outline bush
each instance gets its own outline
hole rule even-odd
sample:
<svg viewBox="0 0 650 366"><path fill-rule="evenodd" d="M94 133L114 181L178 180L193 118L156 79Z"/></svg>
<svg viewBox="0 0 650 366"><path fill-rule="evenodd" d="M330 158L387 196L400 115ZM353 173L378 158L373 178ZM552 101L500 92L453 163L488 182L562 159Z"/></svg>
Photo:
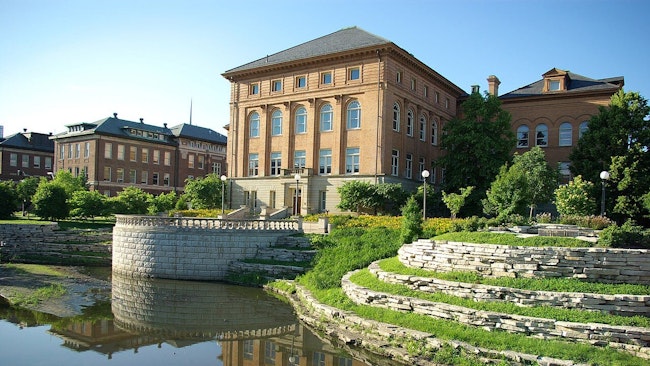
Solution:
<svg viewBox="0 0 650 366"><path fill-rule="evenodd" d="M453 220L448 218L431 218L423 221L423 232L422 237L429 238L449 232L451 229Z"/></svg>
<svg viewBox="0 0 650 366"><path fill-rule="evenodd" d="M418 239L422 234L422 228L423 218L419 206L412 195L407 201L402 210L401 241L406 244L412 243L413 241Z"/></svg>
<svg viewBox="0 0 650 366"><path fill-rule="evenodd" d="M596 230L601 230L609 226L613 223L611 220L606 217L602 216L590 215L561 215L558 221L562 224L569 225L574 225L582 227L590 228Z"/></svg>
<svg viewBox="0 0 650 366"><path fill-rule="evenodd" d="M594 199L590 195L594 188L593 183L583 180L579 174L568 184L557 188L555 192L555 201L558 212L562 215L592 215L596 208L596 204Z"/></svg>
<svg viewBox="0 0 650 366"><path fill-rule="evenodd" d="M616 224L611 225L603 230L599 238L599 244L615 248L631 248L650 249L650 230L644 230L644 228L635 224L633 220L628 220L623 225L619 226Z"/></svg>
<svg viewBox="0 0 650 366"><path fill-rule="evenodd" d="M551 223L552 221L552 217L551 213L545 212L541 213L540 213L535 216L535 221L538 223Z"/></svg>

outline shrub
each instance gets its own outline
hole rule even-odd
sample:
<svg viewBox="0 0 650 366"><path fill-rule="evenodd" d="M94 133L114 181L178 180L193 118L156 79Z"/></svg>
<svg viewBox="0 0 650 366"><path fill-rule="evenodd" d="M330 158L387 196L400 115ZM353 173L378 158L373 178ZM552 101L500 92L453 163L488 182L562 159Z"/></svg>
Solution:
<svg viewBox="0 0 650 366"><path fill-rule="evenodd" d="M576 225L582 227L590 228L596 230L600 230L610 226L613 222L608 218L603 216L589 215L561 215L558 221L562 224L569 225Z"/></svg>
<svg viewBox="0 0 650 366"><path fill-rule="evenodd" d="M562 215L592 215L596 208L596 203L589 193L593 191L593 183L583 180L581 176L576 176L569 184L557 188L555 192L556 204L558 212Z"/></svg>
<svg viewBox="0 0 650 366"><path fill-rule="evenodd" d="M633 220L628 220L623 225L619 226L616 224L611 225L603 230L599 238L599 244L606 246L617 248L633 248L650 249L650 230L644 230L644 228L635 224Z"/></svg>
<svg viewBox="0 0 650 366"><path fill-rule="evenodd" d="M419 207L413 196L411 195L402 209L401 240L402 242L408 244L418 239L421 234L422 236L422 228L423 218Z"/></svg>
<svg viewBox="0 0 650 366"><path fill-rule="evenodd" d="M423 232L422 237L429 238L449 232L451 229L453 220L448 218L431 218L423 221Z"/></svg>
<svg viewBox="0 0 650 366"><path fill-rule="evenodd" d="M552 221L552 217L551 213L545 212L541 213L540 213L535 216L535 221L538 223L551 223Z"/></svg>

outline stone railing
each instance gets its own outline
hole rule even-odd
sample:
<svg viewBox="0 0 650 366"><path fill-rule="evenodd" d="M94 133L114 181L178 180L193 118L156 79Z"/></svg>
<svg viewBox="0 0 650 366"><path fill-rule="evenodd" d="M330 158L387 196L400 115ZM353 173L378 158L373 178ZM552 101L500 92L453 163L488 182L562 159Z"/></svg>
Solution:
<svg viewBox="0 0 650 366"><path fill-rule="evenodd" d="M355 303L389 309L404 312L411 312L433 317L447 319L489 330L501 330L513 333L520 333L546 339L555 338L588 342L593 344L608 345L614 348L618 348L644 358L650 358L650 328L612 325L593 323L586 324L500 313L472 309L449 304L429 301L411 297L389 294L371 290L353 283L349 278L356 272L350 272L343 277L341 282L343 291Z"/></svg>
<svg viewBox="0 0 650 366"><path fill-rule="evenodd" d="M209 229L240 230L285 231L298 231L302 230L301 221L297 220L256 220L234 219L205 218L185 217L170 217L148 216L122 215L116 215L116 226L137 226L167 228Z"/></svg>
<svg viewBox="0 0 650 366"><path fill-rule="evenodd" d="M414 243L403 245L398 252L399 259L405 266L443 272L462 271L476 272L481 275L491 277L520 277L535 278L558 277L575 278L594 282L613 283L646 284L650 283L650 250L585 247L574 248L566 247L530 247L423 240Z"/></svg>
<svg viewBox="0 0 650 366"><path fill-rule="evenodd" d="M368 270L384 282L404 285L414 290L425 292L442 292L450 295L482 301L500 301L511 302L520 306L545 306L589 310L599 311L628 316L639 315L650 316L650 295L612 295L584 293L541 291L536 291L496 286L450 281L427 277L404 275L382 271L377 261L368 266Z"/></svg>

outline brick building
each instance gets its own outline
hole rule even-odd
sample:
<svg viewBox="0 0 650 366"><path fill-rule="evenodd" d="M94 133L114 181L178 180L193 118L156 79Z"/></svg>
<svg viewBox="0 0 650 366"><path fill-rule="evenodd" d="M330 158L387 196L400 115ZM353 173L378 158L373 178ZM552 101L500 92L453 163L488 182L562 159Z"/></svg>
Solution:
<svg viewBox="0 0 650 366"><path fill-rule="evenodd" d="M47 177L53 170L54 143L49 139L50 134L23 131L4 138L0 138L0 180L12 180L17 181L28 176Z"/></svg>
<svg viewBox="0 0 650 366"><path fill-rule="evenodd" d="M390 41L353 27L344 29L232 69L222 75L231 82L231 119L228 128L228 175L231 179L231 199L233 205L266 206L272 210L287 206L289 213L335 212L339 197L336 188L350 180L362 180L374 182L401 183L408 189L422 183L421 172L426 169L432 172L430 178L433 183L440 178L432 164L439 155L439 134L444 124L456 115L457 100L466 93L441 75Z"/></svg>
<svg viewBox="0 0 650 366"><path fill-rule="evenodd" d="M114 196L126 186L137 186L150 193L157 194L173 191L182 191L186 178L203 176L211 172L209 164L225 164L226 137L216 132L201 127L184 124L168 128L166 124L162 127L147 124L141 119L137 122L120 119L114 116L90 123L78 123L67 126L68 131L52 136L55 152L55 171L66 169L76 176L85 172L90 190L98 191L108 196Z"/></svg>

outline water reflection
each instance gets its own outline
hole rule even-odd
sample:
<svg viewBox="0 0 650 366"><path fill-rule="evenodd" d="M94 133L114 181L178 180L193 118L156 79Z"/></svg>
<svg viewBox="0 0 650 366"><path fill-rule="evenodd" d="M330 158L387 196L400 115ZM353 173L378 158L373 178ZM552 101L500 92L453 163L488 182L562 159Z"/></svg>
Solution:
<svg viewBox="0 0 650 366"><path fill-rule="evenodd" d="M367 364L354 359L337 347L325 343L298 322L290 306L258 289L214 283L133 278L112 276L112 298L110 304L103 303L84 309L84 316L72 318L58 318L28 311L5 307L0 316L14 323L26 326L44 324L52 324L48 332L63 340L63 346L70 351L70 364L74 364L74 354L94 353L99 355L110 364L116 364L113 358L119 352L121 361L128 357L128 363L152 364L139 351L172 347L176 350L194 350L200 344L211 343L218 347L204 348L197 352L213 352L207 358L215 361L209 364L232 366L264 365L293 366L304 365L359 366ZM33 349L42 349L36 344ZM40 360L48 360L45 355Z"/></svg>

